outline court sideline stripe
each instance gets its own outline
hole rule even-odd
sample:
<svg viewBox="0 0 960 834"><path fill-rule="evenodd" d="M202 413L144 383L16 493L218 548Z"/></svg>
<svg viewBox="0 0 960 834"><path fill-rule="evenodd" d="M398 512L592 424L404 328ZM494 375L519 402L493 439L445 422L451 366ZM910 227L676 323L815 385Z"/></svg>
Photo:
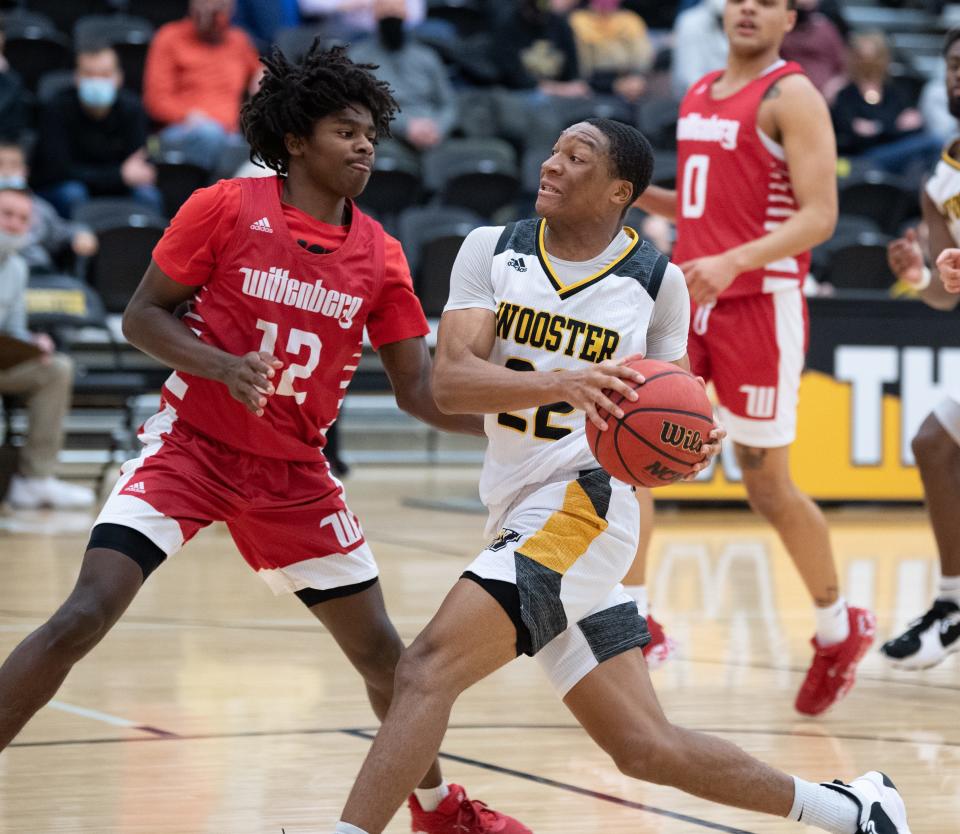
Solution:
<svg viewBox="0 0 960 834"><path fill-rule="evenodd" d="M46 706L65 712L114 726L141 731L158 737L171 738L178 738L177 734L147 725L141 724L131 720L92 709L57 700L50 700Z"/></svg>
<svg viewBox="0 0 960 834"><path fill-rule="evenodd" d="M536 783L621 806L643 811L678 821L686 822L706 829L734 834L753 834L751 832L661 808L652 806L559 781L546 777L504 767L487 762L441 751L439 758L467 765ZM362 730L346 729L339 732L347 735L371 741L376 734Z"/></svg>

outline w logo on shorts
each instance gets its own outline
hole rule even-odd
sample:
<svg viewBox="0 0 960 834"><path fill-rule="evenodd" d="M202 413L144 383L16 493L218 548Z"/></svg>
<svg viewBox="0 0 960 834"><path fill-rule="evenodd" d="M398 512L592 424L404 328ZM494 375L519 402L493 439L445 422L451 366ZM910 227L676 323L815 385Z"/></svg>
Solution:
<svg viewBox="0 0 960 834"><path fill-rule="evenodd" d="M330 526L341 548L347 548L360 542L363 537L362 531L356 517L346 510L341 510L322 519L319 527Z"/></svg>

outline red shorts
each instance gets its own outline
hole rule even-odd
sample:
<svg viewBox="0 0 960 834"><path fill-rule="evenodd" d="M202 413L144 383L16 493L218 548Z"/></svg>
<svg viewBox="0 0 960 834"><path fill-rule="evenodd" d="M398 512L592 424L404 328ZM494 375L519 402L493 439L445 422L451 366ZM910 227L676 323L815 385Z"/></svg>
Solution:
<svg viewBox="0 0 960 834"><path fill-rule="evenodd" d="M244 559L277 594L311 588L325 590L368 581L379 574L357 518L345 504L342 485L330 475L328 464L320 457L316 463L296 462L251 455L208 438L177 419L169 405L146 421L139 436L144 448L140 456L123 464L119 479L94 524L116 524L135 529L151 540L168 556L176 552L200 530L215 521L224 521Z"/></svg>
<svg viewBox="0 0 960 834"><path fill-rule="evenodd" d="M693 372L713 382L719 401L720 419L732 440L743 445L770 448L789 445L795 439L800 380L804 364L808 333L807 307L801 291L798 287L769 293L722 299L712 306L692 305L688 352Z"/></svg>

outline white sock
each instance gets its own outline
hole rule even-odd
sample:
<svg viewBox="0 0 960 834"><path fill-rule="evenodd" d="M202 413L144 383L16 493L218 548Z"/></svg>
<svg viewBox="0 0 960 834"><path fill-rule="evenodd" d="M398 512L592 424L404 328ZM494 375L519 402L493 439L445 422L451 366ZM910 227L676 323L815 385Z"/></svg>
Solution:
<svg viewBox="0 0 960 834"><path fill-rule="evenodd" d="M363 830L353 825L339 820L334 830L334 834L368 834Z"/></svg>
<svg viewBox="0 0 960 834"><path fill-rule="evenodd" d="M637 604L638 610L641 616L646 617L649 615L649 603L646 585L625 585L624 590L630 597L634 599Z"/></svg>
<svg viewBox="0 0 960 834"><path fill-rule="evenodd" d="M808 782L794 776L795 794L793 806L787 818L794 821L800 821L808 825L818 827L832 834L856 834L858 827L858 808L853 800L840 792L821 785Z"/></svg>
<svg viewBox="0 0 960 834"><path fill-rule="evenodd" d="M829 606L815 608L816 624L816 638L819 645L824 646L834 645L847 639L850 630L847 604L844 598L840 597L836 602Z"/></svg>
<svg viewBox="0 0 960 834"><path fill-rule="evenodd" d="M431 788L416 788L414 792L416 797L422 808L425 812L434 812L439 805L449 794L450 790L447 782L443 781L439 786Z"/></svg>
<svg viewBox="0 0 960 834"><path fill-rule="evenodd" d="M942 576L939 582L938 593L937 598L951 601L960 606L960 576Z"/></svg>

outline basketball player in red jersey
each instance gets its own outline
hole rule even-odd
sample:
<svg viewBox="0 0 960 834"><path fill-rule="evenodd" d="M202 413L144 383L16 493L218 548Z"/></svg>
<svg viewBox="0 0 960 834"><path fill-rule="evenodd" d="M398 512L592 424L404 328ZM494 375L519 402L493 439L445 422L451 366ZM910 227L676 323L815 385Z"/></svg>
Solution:
<svg viewBox="0 0 960 834"><path fill-rule="evenodd" d="M817 506L794 485L789 471L789 449L795 437L797 401L807 335L807 316L801 286L809 268L809 249L830 237L836 222L835 141L827 105L797 64L779 59L780 43L797 19L792 0L727 0L723 24L730 46L727 66L694 83L684 98L679 113L677 190L651 188L636 204L676 222L677 242L673 256L684 272L693 302L689 351L693 371L714 382L722 420L733 442L751 507L774 525L816 604L815 657L795 702L799 712L815 716L837 702L852 687L856 665L874 640L875 620L871 612L847 606L840 592L826 521Z"/></svg>
<svg viewBox="0 0 960 834"><path fill-rule="evenodd" d="M270 61L260 90L243 109L243 129L253 151L278 177L225 180L193 194L170 224L124 316L124 331L133 344L175 369L163 388L161 409L142 427L143 454L126 464L93 529L75 589L54 616L21 643L0 669L0 750L8 744L32 715L53 696L73 665L103 638L129 605L150 573L211 521L225 521L243 557L276 593L294 592L330 632L364 680L373 710L382 719L392 698L394 669L404 647L385 611L373 555L323 456L324 434L335 418L361 353L364 326L380 356L401 408L441 429L482 434L480 417L442 415L436 407L430 380L430 358L423 336L429 332L400 245L352 202L369 181L377 137L386 134L397 106L386 85L338 49L322 52L315 46L301 64L291 65L277 52ZM461 787L444 783L435 761L410 801L414 832L530 834L521 823L469 800ZM472 812L473 826L459 825L465 807ZM192 306L181 321L173 313L185 302Z"/></svg>

